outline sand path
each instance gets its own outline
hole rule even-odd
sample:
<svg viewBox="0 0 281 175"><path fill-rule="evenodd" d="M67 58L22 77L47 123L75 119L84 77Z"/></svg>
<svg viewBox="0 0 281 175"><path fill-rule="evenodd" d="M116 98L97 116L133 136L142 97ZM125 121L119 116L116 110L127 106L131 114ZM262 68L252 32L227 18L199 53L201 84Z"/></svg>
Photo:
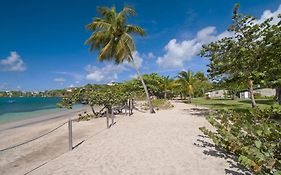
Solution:
<svg viewBox="0 0 281 175"><path fill-rule="evenodd" d="M111 175L116 174L129 175L178 174L214 175L227 174L243 174L234 161L223 153L214 149L207 138L202 137L199 127L204 126L210 127L203 115L199 112L193 111L194 106L181 103L174 103L175 107L170 110L159 111L155 114L142 113L136 112L133 116L119 118L116 124L111 128L98 132L98 129L90 131L92 135L86 139L86 141L77 148L49 162L43 166L30 173L31 174L74 174L72 175L80 174Z"/></svg>

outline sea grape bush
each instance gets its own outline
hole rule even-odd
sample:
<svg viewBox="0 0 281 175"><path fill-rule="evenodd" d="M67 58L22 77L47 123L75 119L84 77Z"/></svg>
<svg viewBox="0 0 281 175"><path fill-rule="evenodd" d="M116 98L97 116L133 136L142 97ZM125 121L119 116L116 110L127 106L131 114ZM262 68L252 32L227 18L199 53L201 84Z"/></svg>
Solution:
<svg viewBox="0 0 281 175"><path fill-rule="evenodd" d="M238 156L238 161L247 168L258 174L268 174L281 175L281 124L280 122L281 110L276 108L269 108L264 110L258 109L253 109L248 112L239 112L230 110L228 111L218 111L208 117L208 121L217 129L214 133L205 127L199 128L203 133L213 140L216 146L225 149L225 150Z"/></svg>
<svg viewBox="0 0 281 175"><path fill-rule="evenodd" d="M60 107L68 108L72 108L72 105L77 103L86 104L92 106L92 107L96 105L99 106L103 106L109 109L113 106L116 105L120 105L124 104L131 95L130 93L126 92L122 85L106 86L101 86L89 85L82 88L78 89L77 89L68 97L63 98L62 100L59 104Z"/></svg>

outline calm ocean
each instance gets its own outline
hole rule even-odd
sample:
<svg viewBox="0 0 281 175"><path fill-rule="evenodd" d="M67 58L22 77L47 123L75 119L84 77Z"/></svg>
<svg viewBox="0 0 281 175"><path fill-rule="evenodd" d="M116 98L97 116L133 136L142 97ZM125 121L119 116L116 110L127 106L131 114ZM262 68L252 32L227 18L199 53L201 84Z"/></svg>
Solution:
<svg viewBox="0 0 281 175"><path fill-rule="evenodd" d="M59 102L61 98L55 97L19 97L11 98L7 97L4 97L0 98L0 124L21 120L26 118L30 118L38 116L45 114L57 112L65 110L66 109L61 109L57 107L57 103Z"/></svg>

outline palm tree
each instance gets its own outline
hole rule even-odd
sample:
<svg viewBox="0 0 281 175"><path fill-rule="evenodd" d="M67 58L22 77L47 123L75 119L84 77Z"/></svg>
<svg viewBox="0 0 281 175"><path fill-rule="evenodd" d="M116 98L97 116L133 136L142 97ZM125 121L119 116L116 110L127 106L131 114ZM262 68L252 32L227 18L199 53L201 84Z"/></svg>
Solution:
<svg viewBox="0 0 281 175"><path fill-rule="evenodd" d="M123 63L124 61L131 62L134 66L141 81L146 94L150 109L150 113L155 113L148 92L146 85L136 64L134 61L133 54L136 49L134 41L131 35L133 34L143 36L145 36L145 31L140 27L132 25L127 24L126 16L133 16L136 14L134 10L128 7L124 7L123 10L117 13L115 7L110 8L106 7L101 7L97 9L101 17L99 18L95 18L91 23L86 26L87 29L93 31L92 35L90 37L86 42L90 47L90 51L99 50L98 56L98 60L102 61L106 60L109 61L113 60L117 64Z"/></svg>
<svg viewBox="0 0 281 175"><path fill-rule="evenodd" d="M167 99L167 92L173 88L174 84L174 80L172 79L168 76L163 76L162 88L164 89L164 98Z"/></svg>
<svg viewBox="0 0 281 175"><path fill-rule="evenodd" d="M177 81L181 84L181 85L183 89L183 91L186 95L187 93L189 97L189 101L191 104L191 100L194 90L194 85L196 81L196 79L193 74L191 70L188 70L188 72L184 71L179 72L178 77L177 75L178 79Z"/></svg>

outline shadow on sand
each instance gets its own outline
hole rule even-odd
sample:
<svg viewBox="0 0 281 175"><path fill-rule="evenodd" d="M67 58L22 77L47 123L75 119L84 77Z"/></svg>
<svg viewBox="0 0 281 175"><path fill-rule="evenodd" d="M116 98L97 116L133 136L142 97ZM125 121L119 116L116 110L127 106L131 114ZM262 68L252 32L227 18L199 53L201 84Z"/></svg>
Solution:
<svg viewBox="0 0 281 175"><path fill-rule="evenodd" d="M209 142L204 140L204 139L208 137L202 135L198 135L198 138L196 143L193 144L196 146L202 148L204 148L203 153L208 156L213 156L219 158L227 159L227 163L229 164L229 168L226 168L225 170L225 174L236 175L252 175L252 173L240 164L239 164L236 156L228 153L225 151L219 148L218 148L213 144Z"/></svg>
<svg viewBox="0 0 281 175"><path fill-rule="evenodd" d="M191 108L189 109L184 109L184 111L186 111L190 113L192 115L194 115L200 117L204 117L210 114L211 110L210 109L196 108Z"/></svg>

